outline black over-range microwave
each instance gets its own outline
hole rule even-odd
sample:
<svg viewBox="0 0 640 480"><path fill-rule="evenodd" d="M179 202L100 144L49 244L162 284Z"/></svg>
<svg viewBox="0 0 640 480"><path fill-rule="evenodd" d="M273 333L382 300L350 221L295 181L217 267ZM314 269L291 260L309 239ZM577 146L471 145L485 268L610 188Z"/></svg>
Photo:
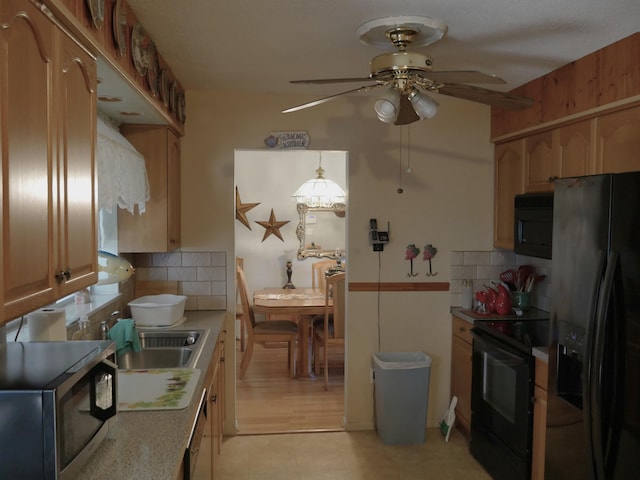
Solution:
<svg viewBox="0 0 640 480"><path fill-rule="evenodd" d="M553 211L553 192L545 192L516 195L514 205L515 209L514 222L514 252L518 254L549 259L552 258Z"/></svg>

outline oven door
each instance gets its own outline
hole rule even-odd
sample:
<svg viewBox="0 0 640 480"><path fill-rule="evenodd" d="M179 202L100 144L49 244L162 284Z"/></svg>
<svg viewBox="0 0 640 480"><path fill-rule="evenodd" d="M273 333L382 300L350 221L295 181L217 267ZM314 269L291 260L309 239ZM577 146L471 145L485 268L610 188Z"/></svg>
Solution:
<svg viewBox="0 0 640 480"><path fill-rule="evenodd" d="M473 328L472 393L472 442L479 441L479 436L484 436L492 442L500 444L500 448L510 450L512 454L524 461L528 470L530 465L533 400L533 378L534 360L532 355L523 352L501 341L497 337L478 328Z"/></svg>

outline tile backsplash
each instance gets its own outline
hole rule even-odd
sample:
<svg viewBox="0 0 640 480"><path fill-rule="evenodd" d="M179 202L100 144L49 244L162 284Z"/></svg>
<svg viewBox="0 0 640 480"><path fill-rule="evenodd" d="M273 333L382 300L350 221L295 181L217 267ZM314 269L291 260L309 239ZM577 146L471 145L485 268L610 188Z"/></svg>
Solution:
<svg viewBox="0 0 640 480"><path fill-rule="evenodd" d="M169 253L142 253L127 255L136 269L135 273L136 279L148 281L178 281L178 293L187 296L186 310L226 310L227 281L226 274L226 267L227 261L225 252L173 252Z"/></svg>
<svg viewBox="0 0 640 480"><path fill-rule="evenodd" d="M506 251L455 251L450 254L451 277L450 282L451 306L460 306L463 280L473 280L473 292L478 290L485 289L485 285L491 285L491 280L499 282L501 273L508 269L516 269L521 265L533 265L537 274L546 275L545 279L535 284L532 294L531 304L545 311L550 311L551 275L551 261L544 259L519 255Z"/></svg>

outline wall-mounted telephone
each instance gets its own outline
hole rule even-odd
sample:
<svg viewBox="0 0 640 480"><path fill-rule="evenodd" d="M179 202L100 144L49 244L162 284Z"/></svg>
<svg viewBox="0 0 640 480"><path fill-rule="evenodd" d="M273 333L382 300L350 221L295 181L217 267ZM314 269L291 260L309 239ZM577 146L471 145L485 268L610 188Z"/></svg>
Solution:
<svg viewBox="0 0 640 480"><path fill-rule="evenodd" d="M383 251L385 244L389 243L389 232L390 228L388 223L387 231L378 231L377 223L377 219L370 219L370 232L369 236L370 242L373 246L373 251Z"/></svg>

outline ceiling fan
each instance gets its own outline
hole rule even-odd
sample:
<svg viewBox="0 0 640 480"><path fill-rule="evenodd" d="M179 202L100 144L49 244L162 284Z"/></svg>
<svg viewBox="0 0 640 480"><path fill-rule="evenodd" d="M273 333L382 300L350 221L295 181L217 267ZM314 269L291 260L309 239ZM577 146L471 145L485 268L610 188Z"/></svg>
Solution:
<svg viewBox="0 0 640 480"><path fill-rule="evenodd" d="M359 27L357 31L363 43L379 47L395 46L396 50L376 56L370 62L371 72L368 77L354 78L337 78L290 81L295 84L325 84L355 82L375 82L283 110L284 114L319 105L344 95L384 88L382 95L377 99L374 107L379 120L397 125L409 124L421 119L435 116L439 104L426 93L437 93L508 109L523 109L531 106L534 102L528 98L479 87L470 84L506 84L502 78L477 71L432 71L433 61L430 57L408 48L429 45L441 39L447 31L447 25L439 20L421 16L406 16L372 20Z"/></svg>

